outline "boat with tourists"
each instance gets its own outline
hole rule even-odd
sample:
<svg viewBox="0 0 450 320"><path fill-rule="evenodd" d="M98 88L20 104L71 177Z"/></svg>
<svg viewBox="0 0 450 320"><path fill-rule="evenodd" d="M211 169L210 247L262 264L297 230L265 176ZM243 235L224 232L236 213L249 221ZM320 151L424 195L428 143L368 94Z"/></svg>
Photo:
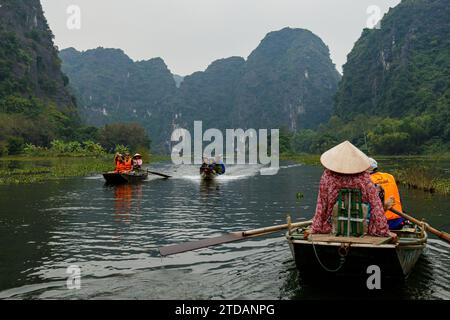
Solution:
<svg viewBox="0 0 450 320"><path fill-rule="evenodd" d="M149 171L142 171L142 156L137 152L132 158L129 152L127 152L123 155L117 152L114 158L114 162L116 167L114 171L103 173L103 177L105 178L107 184L116 184L135 183L140 182L148 178Z"/></svg>
<svg viewBox="0 0 450 320"><path fill-rule="evenodd" d="M126 152L125 155L118 153L115 155L114 162L116 166L115 170L113 171L103 173L103 177L105 178L107 184L117 184L136 183L141 182L147 179L150 174L159 176L165 179L171 178L171 176L162 173L151 171L148 169L144 170L142 167L143 163L141 154L137 153L132 157L130 156L129 152Z"/></svg>
<svg viewBox="0 0 450 320"><path fill-rule="evenodd" d="M450 243L450 235L431 226L405 213L400 205L399 196L395 197L396 186L389 184L389 180L394 181L388 174L382 173L378 174L389 178L386 183L382 178L383 186L378 180L376 185L372 180L369 172L378 172L376 161L368 157L347 140L322 154L321 159L324 169L320 182L315 213L312 220L292 223L290 216L286 224L239 232L233 232L212 238L171 245L160 248L160 256L165 256L235 241L239 241L265 235L287 229L286 237L301 278L305 281L323 279L332 280L358 278L367 279L368 274L379 271L381 278L396 279L404 279L409 276L427 245L428 232ZM205 161L203 167L207 170L209 164ZM303 194L297 193L297 199L301 199ZM388 219L391 213L396 215L392 219Z"/></svg>
<svg viewBox="0 0 450 320"><path fill-rule="evenodd" d="M202 180L204 180L208 181L213 180L219 176L225 174L226 169L224 164L220 156L218 156L214 159L215 158L209 158L209 159L205 157L203 160L202 166L200 168L200 176Z"/></svg>

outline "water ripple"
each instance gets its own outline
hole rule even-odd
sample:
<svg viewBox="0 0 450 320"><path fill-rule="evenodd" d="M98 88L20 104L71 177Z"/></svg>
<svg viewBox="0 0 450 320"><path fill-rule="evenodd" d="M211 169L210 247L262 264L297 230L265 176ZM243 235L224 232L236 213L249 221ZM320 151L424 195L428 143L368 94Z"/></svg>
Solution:
<svg viewBox="0 0 450 320"><path fill-rule="evenodd" d="M158 247L219 236L227 232L239 231L285 223L287 214L291 214L294 219L307 219L312 216L321 169L308 166L285 164L276 176L260 176L260 167L232 166L225 177L209 183L199 180L195 166L178 167L169 165L155 166L155 170L172 174L175 178L170 180L151 179L142 185L110 187L103 186L101 176L70 180L66 183L49 184L47 188L38 187L23 191L24 203L3 203L12 210L1 217L0 249L9 264L0 264L0 299L32 298L53 299L285 299L334 297L337 293L331 288L321 289L305 287L301 282L287 244L281 233L240 242L234 242L163 258L159 256ZM450 279L448 268L450 261L450 245L431 237L428 247L409 279L394 290L381 293L386 297L399 297L419 299L450 299ZM81 267L82 290L66 290L67 268L70 264ZM448 211L447 201L441 201L443 220ZM305 194L301 204L297 202L295 194L300 191ZM404 192L405 202L413 202L417 195L409 196ZM16 193L15 186L1 192ZM434 225L437 221L434 216L426 219Z"/></svg>

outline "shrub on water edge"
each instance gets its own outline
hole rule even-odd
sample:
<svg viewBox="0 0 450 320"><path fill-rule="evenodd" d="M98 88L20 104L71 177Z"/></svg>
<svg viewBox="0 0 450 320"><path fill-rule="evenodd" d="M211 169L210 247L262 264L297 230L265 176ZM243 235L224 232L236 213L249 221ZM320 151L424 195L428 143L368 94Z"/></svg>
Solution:
<svg viewBox="0 0 450 320"><path fill-rule="evenodd" d="M85 150L82 147L81 143L77 141L67 142L67 151L69 154L72 153L76 154L80 154L84 153Z"/></svg>
<svg viewBox="0 0 450 320"><path fill-rule="evenodd" d="M61 140L54 140L49 144L51 145L50 150L52 153L59 154L63 154L67 152L67 147L65 143Z"/></svg>
<svg viewBox="0 0 450 320"><path fill-rule="evenodd" d="M116 153L124 154L125 153L130 152L127 146L126 146L119 144L120 145L116 145L114 151Z"/></svg>
<svg viewBox="0 0 450 320"><path fill-rule="evenodd" d="M107 154L106 150L99 144L94 142L90 140L83 142L83 147L85 152L92 155L99 155L97 156L105 155Z"/></svg>
<svg viewBox="0 0 450 320"><path fill-rule="evenodd" d="M65 142L61 140L52 140L50 149L49 149L28 143L23 148L23 154L27 156L48 156L52 157L67 156L81 157L86 156L90 156L99 157L104 156L107 154L101 145L92 141L85 141L81 143L77 141Z"/></svg>
<svg viewBox="0 0 450 320"><path fill-rule="evenodd" d="M32 145L34 144L26 143L23 149L23 154L27 156L41 156L48 152L48 150L46 148L38 146Z"/></svg>

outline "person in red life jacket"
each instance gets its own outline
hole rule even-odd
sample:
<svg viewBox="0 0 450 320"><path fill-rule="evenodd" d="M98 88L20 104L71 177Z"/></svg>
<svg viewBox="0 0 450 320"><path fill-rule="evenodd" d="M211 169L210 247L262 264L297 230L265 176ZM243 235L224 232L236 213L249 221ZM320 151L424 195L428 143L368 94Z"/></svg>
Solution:
<svg viewBox="0 0 450 320"><path fill-rule="evenodd" d="M115 165L115 171L116 173L120 173L124 171L124 159L122 154L118 153L117 152L114 159Z"/></svg>
<svg viewBox="0 0 450 320"><path fill-rule="evenodd" d="M377 190L371 181L369 173L367 171L370 166L369 158L361 151L348 141L346 141L323 153L320 160L325 169L321 178L315 213L312 224L311 233L316 233L327 234L332 232L331 218L334 206L337 200L340 190L345 188L361 190L362 197L362 201L371 205L371 214L368 229L368 234L372 236L386 237L390 236L396 239L396 234L390 232L384 212L383 205L378 196Z"/></svg>
<svg viewBox="0 0 450 320"><path fill-rule="evenodd" d="M119 162L120 157L122 156L121 154L117 152L114 157L114 161L116 168Z"/></svg>
<svg viewBox="0 0 450 320"><path fill-rule="evenodd" d="M394 177L390 174L378 171L378 165L375 159L369 158L371 166L369 170L370 174L371 180L379 190L379 196L381 200L384 205L385 215L387 219L390 230L398 230L402 228L406 220L389 210L392 208L403 213L399 191Z"/></svg>
<svg viewBox="0 0 450 320"><path fill-rule="evenodd" d="M131 157L129 153L125 153L124 164L124 171L127 172L132 171L133 169L133 162Z"/></svg>

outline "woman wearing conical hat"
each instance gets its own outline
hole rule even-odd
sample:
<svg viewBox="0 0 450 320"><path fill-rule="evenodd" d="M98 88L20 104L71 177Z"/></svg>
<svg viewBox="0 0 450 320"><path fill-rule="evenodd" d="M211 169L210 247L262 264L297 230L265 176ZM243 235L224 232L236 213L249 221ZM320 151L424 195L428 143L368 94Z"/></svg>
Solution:
<svg viewBox="0 0 450 320"><path fill-rule="evenodd" d="M311 233L331 233L332 229L330 218L339 194L339 190L344 188L357 189L361 190L363 202L370 203L371 213L368 229L368 234L374 236L395 236L389 230L383 207L376 188L371 181L370 176L367 170L370 166L369 158L361 151L348 141L345 141L322 154L320 161L325 168L325 170L321 178L315 215L313 221Z"/></svg>

